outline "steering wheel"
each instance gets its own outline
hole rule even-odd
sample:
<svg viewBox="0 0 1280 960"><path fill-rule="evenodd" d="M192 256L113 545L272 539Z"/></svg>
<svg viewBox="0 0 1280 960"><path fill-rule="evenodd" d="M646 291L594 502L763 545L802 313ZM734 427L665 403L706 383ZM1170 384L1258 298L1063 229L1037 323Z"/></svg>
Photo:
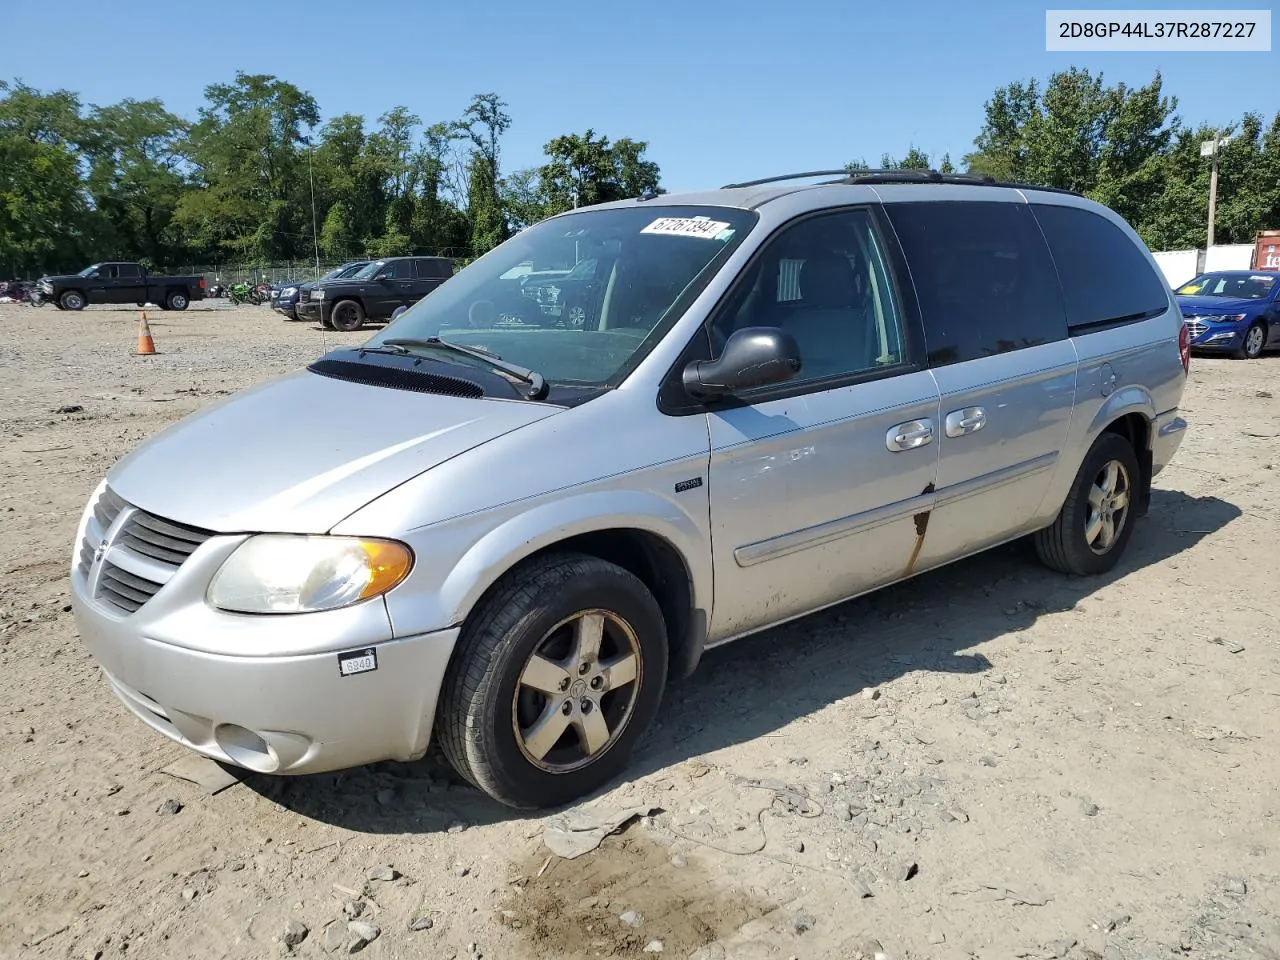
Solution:
<svg viewBox="0 0 1280 960"><path fill-rule="evenodd" d="M482 299L473 302L469 308L467 317L469 325L476 328L485 327L492 327L497 317L497 309L492 300Z"/></svg>

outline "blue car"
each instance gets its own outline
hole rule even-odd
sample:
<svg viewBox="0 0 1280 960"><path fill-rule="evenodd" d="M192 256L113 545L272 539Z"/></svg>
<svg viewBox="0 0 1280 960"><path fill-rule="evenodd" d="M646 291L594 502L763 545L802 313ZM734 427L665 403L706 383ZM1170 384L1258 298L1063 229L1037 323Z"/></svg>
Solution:
<svg viewBox="0 0 1280 960"><path fill-rule="evenodd" d="M1280 347L1280 274L1248 271L1221 271L1203 274L1177 288L1174 292L1188 326L1192 351L1225 352L1241 358L1253 359L1269 348Z"/></svg>

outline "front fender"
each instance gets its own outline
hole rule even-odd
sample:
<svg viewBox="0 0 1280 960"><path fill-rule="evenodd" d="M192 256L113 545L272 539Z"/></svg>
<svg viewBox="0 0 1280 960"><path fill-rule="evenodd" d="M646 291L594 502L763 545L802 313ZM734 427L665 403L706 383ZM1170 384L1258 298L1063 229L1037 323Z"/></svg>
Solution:
<svg viewBox="0 0 1280 960"><path fill-rule="evenodd" d="M694 520L673 503L649 492L612 490L588 492L536 506L501 523L474 543L454 566L440 588L439 607L450 612L450 625L462 622L482 596L508 569L537 552L580 534L634 528L658 536L671 545L682 558L690 575L693 608L710 610L712 585L710 547Z"/></svg>

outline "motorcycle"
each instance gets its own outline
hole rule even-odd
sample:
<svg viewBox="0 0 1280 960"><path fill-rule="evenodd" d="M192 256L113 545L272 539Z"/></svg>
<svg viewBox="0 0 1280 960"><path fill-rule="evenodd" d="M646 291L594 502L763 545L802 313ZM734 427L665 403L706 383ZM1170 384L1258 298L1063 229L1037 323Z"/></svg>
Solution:
<svg viewBox="0 0 1280 960"><path fill-rule="evenodd" d="M251 286L248 282L238 282L227 288L227 296L233 305L248 303L254 305L260 305L266 302L270 296L270 289L268 284L263 283Z"/></svg>
<svg viewBox="0 0 1280 960"><path fill-rule="evenodd" d="M0 297L4 297L9 301L25 305L39 307L48 302L44 300L37 284L31 281L13 281L6 283L0 283Z"/></svg>

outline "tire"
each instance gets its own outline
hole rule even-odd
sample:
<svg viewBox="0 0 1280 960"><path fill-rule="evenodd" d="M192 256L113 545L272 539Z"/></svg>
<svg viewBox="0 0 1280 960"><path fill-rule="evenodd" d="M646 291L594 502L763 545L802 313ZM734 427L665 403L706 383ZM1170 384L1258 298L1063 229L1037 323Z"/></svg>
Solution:
<svg viewBox="0 0 1280 960"><path fill-rule="evenodd" d="M562 314L562 320L563 326L569 329L583 329L585 325L586 311L584 304L577 300L571 300L565 304Z"/></svg>
<svg viewBox="0 0 1280 960"><path fill-rule="evenodd" d="M508 574L467 621L442 684L436 724L442 751L460 775L501 803L523 809L562 805L596 790L626 769L632 750L657 713L666 679L668 650L665 622L656 600L640 580L622 568L595 557L567 553L541 557ZM592 636L591 623L600 624L599 657L579 657L579 636ZM537 652L549 693L543 693L525 683ZM608 685L608 664L635 678ZM534 731L548 725L552 733L539 744ZM588 749L588 732L603 739Z"/></svg>
<svg viewBox="0 0 1280 960"><path fill-rule="evenodd" d="M1097 575L1110 571L1123 555L1133 531L1136 502L1141 482L1140 468L1136 454L1128 440L1118 434L1106 432L1097 439L1084 459L1061 511L1053 524L1035 534L1034 540L1039 559L1049 567L1063 573L1079 576ZM1104 511L1110 506L1111 535L1108 539L1105 516L1099 516L1095 506L1099 501ZM1087 532L1087 526L1102 520L1102 525L1091 539ZM1114 467L1115 472L1112 493L1105 492ZM1118 504L1118 495L1124 493L1124 506Z"/></svg>
<svg viewBox="0 0 1280 960"><path fill-rule="evenodd" d="M72 290L67 290L59 298L59 304L64 310L78 311L83 309L86 305L86 298L80 291Z"/></svg>
<svg viewBox="0 0 1280 960"><path fill-rule="evenodd" d="M1256 359L1260 357L1267 340L1267 331L1265 325L1260 321L1256 321L1246 330L1238 356L1243 359Z"/></svg>
<svg viewBox="0 0 1280 960"><path fill-rule="evenodd" d="M189 300L185 292L175 290L169 292L166 297L165 302L167 309L178 311L185 311L189 305Z"/></svg>
<svg viewBox="0 0 1280 960"><path fill-rule="evenodd" d="M330 318L333 329L344 331L353 331L361 329L365 321L365 313L359 302L352 300L341 300L335 303L330 313Z"/></svg>

